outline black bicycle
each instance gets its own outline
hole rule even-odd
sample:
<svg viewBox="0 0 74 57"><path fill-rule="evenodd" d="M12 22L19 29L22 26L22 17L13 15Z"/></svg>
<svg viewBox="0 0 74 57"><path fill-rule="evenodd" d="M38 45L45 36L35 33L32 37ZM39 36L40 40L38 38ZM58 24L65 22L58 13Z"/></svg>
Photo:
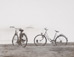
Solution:
<svg viewBox="0 0 74 57"><path fill-rule="evenodd" d="M38 34L39 35L35 36L34 40L34 44L37 46L43 45L41 46L44 46L47 42L47 38L52 44L59 45L67 45L68 40L66 36L62 34L61 34L57 36L56 36L59 31L56 31L55 29L55 33L56 32L53 39L49 38L48 34L47 33L48 29L46 27L45 29L45 33L43 34L44 33Z"/></svg>
<svg viewBox="0 0 74 57"><path fill-rule="evenodd" d="M28 39L25 33L22 32L25 31L21 28L15 28L14 26L10 26L10 28L14 28L15 29L15 33L12 39L12 45L21 45L22 47L26 47L28 40ZM18 36L18 30L20 32Z"/></svg>

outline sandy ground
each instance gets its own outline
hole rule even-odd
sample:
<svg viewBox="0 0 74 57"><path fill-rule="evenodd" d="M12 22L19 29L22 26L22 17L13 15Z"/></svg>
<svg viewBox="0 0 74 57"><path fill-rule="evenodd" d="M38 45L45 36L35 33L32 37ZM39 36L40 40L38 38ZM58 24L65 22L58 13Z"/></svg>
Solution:
<svg viewBox="0 0 74 57"><path fill-rule="evenodd" d="M0 45L0 57L74 57L74 45L58 46L54 46L50 45L44 46L39 46L29 45L24 48L20 46L15 46L9 45L5 44L7 45L3 44L5 45Z"/></svg>

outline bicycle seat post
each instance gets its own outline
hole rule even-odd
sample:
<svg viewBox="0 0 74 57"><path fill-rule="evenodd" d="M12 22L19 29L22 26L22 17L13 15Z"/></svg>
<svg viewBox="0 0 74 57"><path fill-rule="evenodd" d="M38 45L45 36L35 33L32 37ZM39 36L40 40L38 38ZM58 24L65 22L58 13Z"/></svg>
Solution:
<svg viewBox="0 0 74 57"><path fill-rule="evenodd" d="M60 31L55 30L55 33L54 38L55 40L57 33Z"/></svg>

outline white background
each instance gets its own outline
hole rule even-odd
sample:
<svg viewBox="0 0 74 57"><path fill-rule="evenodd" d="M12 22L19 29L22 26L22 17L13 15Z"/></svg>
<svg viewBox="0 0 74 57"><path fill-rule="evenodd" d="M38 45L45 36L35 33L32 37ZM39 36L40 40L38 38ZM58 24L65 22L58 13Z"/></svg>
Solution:
<svg viewBox="0 0 74 57"><path fill-rule="evenodd" d="M36 32L36 35L39 30L40 32L40 30L36 28L42 28L43 31L43 28L47 27L49 30L50 34L53 34L52 36L50 35L52 38L53 36L55 32L51 33L53 32L51 31L58 30L62 33L66 35L68 38L69 42L74 42L74 0L0 0L0 44L11 43L11 40L14 33L14 30L9 28L9 26L22 27L20 28L30 27L34 27L34 29L30 29L28 31L28 29L26 30L24 29L27 34L29 41L29 42L33 42L33 40Z"/></svg>

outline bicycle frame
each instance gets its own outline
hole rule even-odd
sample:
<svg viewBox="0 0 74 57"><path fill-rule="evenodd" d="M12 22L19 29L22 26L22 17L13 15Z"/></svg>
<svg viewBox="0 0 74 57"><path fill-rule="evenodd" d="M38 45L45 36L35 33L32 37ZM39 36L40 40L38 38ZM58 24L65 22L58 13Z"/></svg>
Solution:
<svg viewBox="0 0 74 57"><path fill-rule="evenodd" d="M22 47L26 47L28 41L27 37L25 33L22 32L25 31L21 28L15 28L14 26L10 26L10 28L14 28L15 30L14 36L13 36L12 40L12 44L15 45L21 45ZM20 33L18 33L19 30ZM18 31L17 32L17 30L18 30Z"/></svg>
<svg viewBox="0 0 74 57"><path fill-rule="evenodd" d="M19 40L21 41L21 37L22 32L19 33L19 36L18 35L17 29L18 30L21 28L15 28L14 26L10 26L10 28L14 28L15 30L14 36L15 35L17 35L18 36L18 40L16 41L20 41Z"/></svg>
<svg viewBox="0 0 74 57"><path fill-rule="evenodd" d="M15 35L18 35L17 29L15 29Z"/></svg>
<svg viewBox="0 0 74 57"><path fill-rule="evenodd" d="M51 42L55 40L57 33L57 31L55 34L53 39L50 38L47 33L47 29L45 27L45 31L44 36Z"/></svg>

